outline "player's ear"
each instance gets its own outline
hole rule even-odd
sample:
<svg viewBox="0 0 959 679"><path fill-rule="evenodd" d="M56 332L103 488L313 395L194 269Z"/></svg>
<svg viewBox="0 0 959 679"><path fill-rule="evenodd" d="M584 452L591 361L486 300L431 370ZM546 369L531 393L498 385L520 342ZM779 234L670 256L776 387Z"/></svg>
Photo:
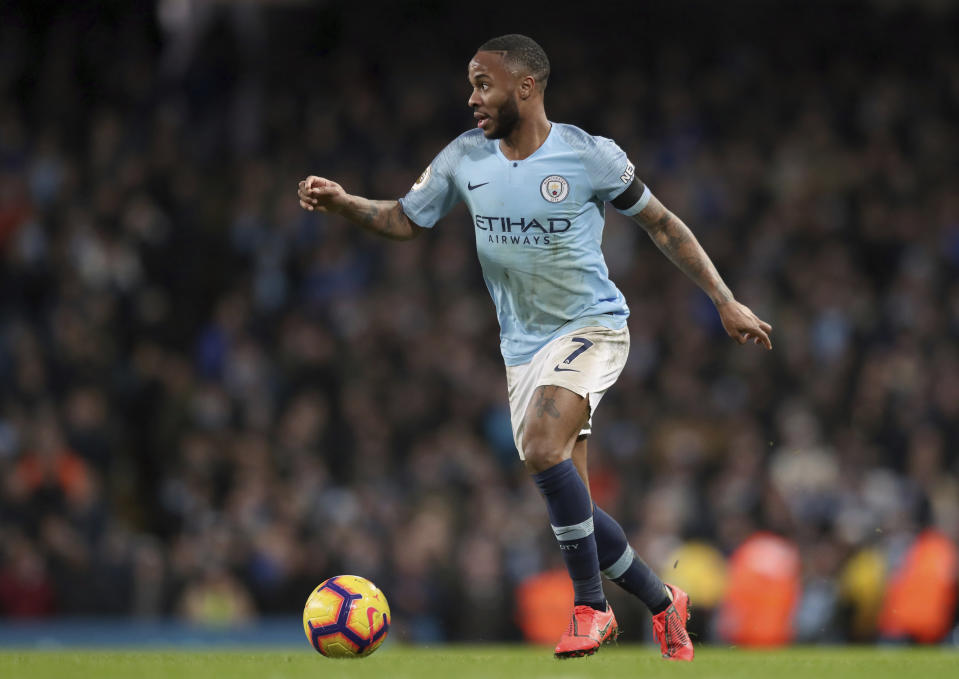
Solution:
<svg viewBox="0 0 959 679"><path fill-rule="evenodd" d="M520 98L524 100L528 99L532 94L535 88L535 81L531 75L525 75L520 82Z"/></svg>

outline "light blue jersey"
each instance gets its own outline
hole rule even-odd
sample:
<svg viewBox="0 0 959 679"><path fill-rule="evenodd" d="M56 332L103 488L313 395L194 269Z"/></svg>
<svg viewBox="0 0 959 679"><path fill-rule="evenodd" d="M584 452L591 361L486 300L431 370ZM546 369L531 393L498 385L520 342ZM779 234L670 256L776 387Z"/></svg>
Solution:
<svg viewBox="0 0 959 679"><path fill-rule="evenodd" d="M486 284L494 302L501 330L501 351L507 365L526 364L541 347L560 335L591 325L617 329L624 327L629 311L621 291L610 281L601 248L606 203L618 198L634 181L634 168L624 152L610 139L591 136L575 126L553 123L545 143L530 156L517 162L506 159L497 140L487 140L479 128L464 133L443 149L400 202L406 215L418 226L430 228L460 201L466 202L473 222L478 255ZM640 211L650 199L646 188L639 198L620 212L632 215Z"/></svg>

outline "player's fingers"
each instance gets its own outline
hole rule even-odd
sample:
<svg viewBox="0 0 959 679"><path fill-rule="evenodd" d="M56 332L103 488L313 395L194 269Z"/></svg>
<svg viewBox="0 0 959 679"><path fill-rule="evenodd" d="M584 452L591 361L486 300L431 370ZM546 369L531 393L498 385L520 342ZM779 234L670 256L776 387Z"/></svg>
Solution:
<svg viewBox="0 0 959 679"><path fill-rule="evenodd" d="M336 183L328 179L321 177L316 176L312 176L307 179L307 189L313 189L325 187L336 186Z"/></svg>
<svg viewBox="0 0 959 679"><path fill-rule="evenodd" d="M299 202L300 207L307 210L311 211L315 210L314 209L313 205L308 203L305 201L301 199Z"/></svg>
<svg viewBox="0 0 959 679"><path fill-rule="evenodd" d="M763 331L767 333L771 332L772 328L772 326L768 323L764 321L759 321L759 326Z"/></svg>
<svg viewBox="0 0 959 679"><path fill-rule="evenodd" d="M772 347L771 342L767 334L759 327L752 329L753 334L754 334L762 345L767 349L771 349Z"/></svg>
<svg viewBox="0 0 959 679"><path fill-rule="evenodd" d="M307 197L313 199L319 199L335 195L337 192L337 186L324 186L322 187L309 189L306 193Z"/></svg>

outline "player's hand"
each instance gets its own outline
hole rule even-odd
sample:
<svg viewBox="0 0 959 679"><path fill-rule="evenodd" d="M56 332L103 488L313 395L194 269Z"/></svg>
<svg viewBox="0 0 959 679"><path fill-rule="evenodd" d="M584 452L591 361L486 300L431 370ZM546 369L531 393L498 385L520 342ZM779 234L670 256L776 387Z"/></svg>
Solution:
<svg viewBox="0 0 959 679"><path fill-rule="evenodd" d="M724 328L729 336L741 344L745 344L751 340L754 344L762 344L767 350L772 348L768 334L772 331L772 326L759 318L746 306L736 301L730 301L720 304L717 308Z"/></svg>
<svg viewBox="0 0 959 679"><path fill-rule="evenodd" d="M306 210L328 212L345 203L347 195L343 188L335 182L321 177L311 175L304 180L300 181L298 185L298 196L300 206Z"/></svg>

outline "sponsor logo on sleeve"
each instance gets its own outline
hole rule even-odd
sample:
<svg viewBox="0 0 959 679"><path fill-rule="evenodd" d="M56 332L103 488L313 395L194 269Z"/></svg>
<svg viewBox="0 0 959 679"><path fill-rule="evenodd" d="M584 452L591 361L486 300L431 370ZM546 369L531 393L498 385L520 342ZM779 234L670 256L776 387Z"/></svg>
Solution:
<svg viewBox="0 0 959 679"><path fill-rule="evenodd" d="M627 165L624 171L620 177L621 181L628 186L634 177L635 171L634 164L627 160Z"/></svg>
<svg viewBox="0 0 959 679"><path fill-rule="evenodd" d="M564 177L557 175L552 175L545 178L541 184L541 194L544 199L552 203L557 203L562 201L568 196L569 190L569 184Z"/></svg>
<svg viewBox="0 0 959 679"><path fill-rule="evenodd" d="M417 190L421 188L429 181L431 174L431 165L426 168L413 185L411 190Z"/></svg>

